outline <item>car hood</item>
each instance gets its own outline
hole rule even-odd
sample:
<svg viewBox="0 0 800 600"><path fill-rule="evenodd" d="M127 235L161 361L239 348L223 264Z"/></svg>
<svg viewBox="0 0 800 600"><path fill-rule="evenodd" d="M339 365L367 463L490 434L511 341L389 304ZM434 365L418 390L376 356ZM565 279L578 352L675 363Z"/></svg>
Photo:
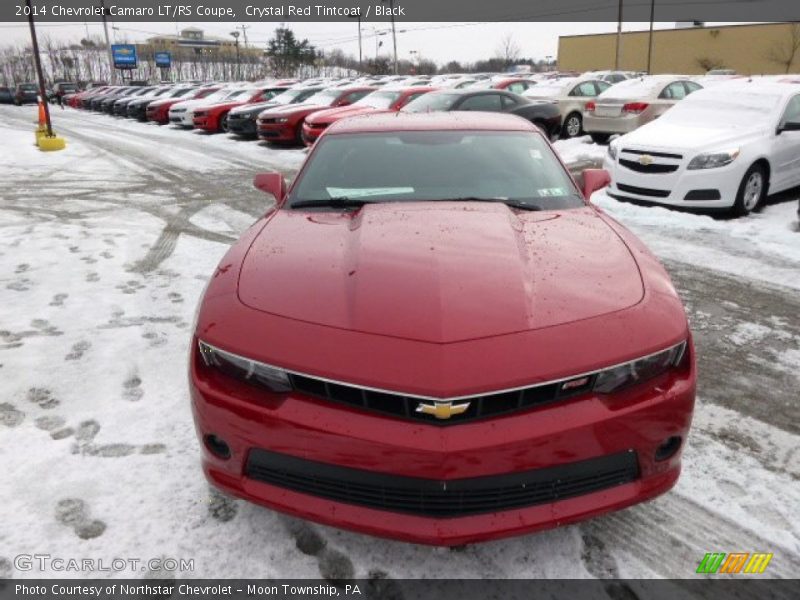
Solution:
<svg viewBox="0 0 800 600"><path fill-rule="evenodd" d="M358 106L350 105L350 106L330 108L316 112L307 118L307 122L312 123L331 123L341 118L377 112L377 109L367 106ZM382 112L386 112L387 109L382 109Z"/></svg>
<svg viewBox="0 0 800 600"><path fill-rule="evenodd" d="M549 213L516 211L503 204L439 202L435 203L393 203L366 205L355 213L279 210L252 244L242 264L238 290L240 301L253 309L306 322L367 333L437 343L447 343L555 326L621 310L641 302L644 290L638 266L621 238L589 207Z"/></svg>
<svg viewBox="0 0 800 600"><path fill-rule="evenodd" d="M208 104L203 104L192 107L194 111L209 111L222 109L226 109L243 105L245 103L242 101L227 101L223 102Z"/></svg>
<svg viewBox="0 0 800 600"><path fill-rule="evenodd" d="M744 123L730 123L719 125L699 122L687 123L679 123L672 121L664 121L657 119L622 137L616 142L618 147L631 146L637 146L645 149L686 150L701 150L740 143L746 138L760 135L765 132L768 128L761 124L755 125Z"/></svg>
<svg viewBox="0 0 800 600"><path fill-rule="evenodd" d="M283 105L271 108L268 108L260 113L259 116L270 117L287 117L296 114L320 110L327 107L322 105L303 103L297 103L299 104Z"/></svg>
<svg viewBox="0 0 800 600"><path fill-rule="evenodd" d="M236 108L231 111L232 113L237 114L249 114L255 112L259 112L266 109L272 108L277 106L275 102L271 101L266 101L264 102L250 103Z"/></svg>

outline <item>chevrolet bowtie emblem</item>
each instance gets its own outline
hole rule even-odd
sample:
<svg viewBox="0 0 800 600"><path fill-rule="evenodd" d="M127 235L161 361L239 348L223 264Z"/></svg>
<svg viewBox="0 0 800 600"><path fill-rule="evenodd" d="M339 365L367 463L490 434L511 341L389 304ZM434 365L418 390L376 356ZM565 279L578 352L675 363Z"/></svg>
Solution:
<svg viewBox="0 0 800 600"><path fill-rule="evenodd" d="M463 414L470 407L470 402L456 404L451 402L434 402L433 404L421 403L416 407L416 412L434 416L437 419L448 419L455 415Z"/></svg>
<svg viewBox="0 0 800 600"><path fill-rule="evenodd" d="M639 157L638 161L641 165L646 166L653 164L654 160L652 156L647 154L644 154Z"/></svg>

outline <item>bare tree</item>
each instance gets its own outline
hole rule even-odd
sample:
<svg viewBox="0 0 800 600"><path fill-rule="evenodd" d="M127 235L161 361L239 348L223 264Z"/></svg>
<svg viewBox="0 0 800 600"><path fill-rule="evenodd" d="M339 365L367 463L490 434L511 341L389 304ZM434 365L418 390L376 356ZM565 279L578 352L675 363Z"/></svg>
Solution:
<svg viewBox="0 0 800 600"><path fill-rule="evenodd" d="M503 61L506 67L513 65L519 58L521 54L521 50L519 46L516 42L512 34L508 33L502 38L495 51L497 57Z"/></svg>
<svg viewBox="0 0 800 600"><path fill-rule="evenodd" d="M698 66L705 72L715 69L725 68L725 64L722 60L717 58L703 57L699 57L695 59Z"/></svg>
<svg viewBox="0 0 800 600"><path fill-rule="evenodd" d="M795 58L800 50L800 23L793 23L788 30L788 35L781 41L775 42L772 47L768 50L766 56L767 60L776 64L783 68L785 73L789 73L794 62Z"/></svg>

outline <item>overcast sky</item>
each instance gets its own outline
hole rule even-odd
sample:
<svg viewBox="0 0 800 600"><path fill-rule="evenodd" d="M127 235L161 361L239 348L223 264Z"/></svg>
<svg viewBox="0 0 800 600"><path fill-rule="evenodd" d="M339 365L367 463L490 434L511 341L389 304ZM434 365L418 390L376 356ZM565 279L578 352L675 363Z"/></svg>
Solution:
<svg viewBox="0 0 800 600"><path fill-rule="evenodd" d="M559 35L616 31L616 23L599 22L541 23L506 22L502 23L397 23L398 58L416 58L416 54L439 63L455 60L470 62L495 56L502 39L510 34L519 47L523 57L543 58L556 55ZM346 53L358 55L357 22L290 23L296 35L325 50L339 47ZM240 23L125 23L118 24L119 30L109 30L118 42L137 42L157 33L175 33L176 29L193 26L203 29L208 36L227 37ZM38 26L39 36L50 35L54 40L75 41L86 36L87 27L90 35L102 35L102 26L98 23L43 23ZM391 35L376 37L374 31L388 28L387 23L362 23L362 46L365 59L375 55L376 39L384 42L380 53L391 52ZM27 23L0 23L0 45L30 42ZM248 23L247 35L250 43L263 47L279 23L262 23ZM647 29L648 23L625 23L624 30ZM673 28L674 22L655 24L660 28Z"/></svg>

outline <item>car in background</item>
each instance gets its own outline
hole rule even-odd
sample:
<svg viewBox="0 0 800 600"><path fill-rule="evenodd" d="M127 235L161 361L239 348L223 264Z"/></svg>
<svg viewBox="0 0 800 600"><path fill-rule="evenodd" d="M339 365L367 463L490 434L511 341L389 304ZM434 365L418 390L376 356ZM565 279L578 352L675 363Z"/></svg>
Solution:
<svg viewBox="0 0 800 600"><path fill-rule="evenodd" d="M142 88L134 86L124 86L109 94L97 97L89 101L89 109L112 114L113 112L114 103L118 100L131 97L139 94Z"/></svg>
<svg viewBox="0 0 800 600"><path fill-rule="evenodd" d="M561 138L572 138L583 134L583 118L586 104L601 93L611 87L610 83L598 79L588 78L564 78L547 80L530 88L523 96L533 99L550 101L558 107L562 120Z"/></svg>
<svg viewBox="0 0 800 600"><path fill-rule="evenodd" d="M145 117L147 121L153 121L159 124L165 124L169 123L169 108L178 102L194 98L204 98L220 88L218 87L199 87L196 85L188 85L190 86L176 88L163 96L152 101L146 106Z"/></svg>
<svg viewBox="0 0 800 600"><path fill-rule="evenodd" d="M38 87L35 83L22 83L16 85L13 100L15 105L20 106L23 104L38 103L38 96L39 92Z"/></svg>
<svg viewBox="0 0 800 600"><path fill-rule="evenodd" d="M79 90L78 84L73 82L59 82L54 84L51 96L49 101L60 103L58 104L63 104L65 95L77 93Z"/></svg>
<svg viewBox="0 0 800 600"><path fill-rule="evenodd" d="M306 117L315 112L329 108L347 106L351 105L378 88L368 86L351 86L345 87L327 88L315 94L302 103L266 109L259 114L257 121L258 138L273 143L303 145L303 124Z"/></svg>
<svg viewBox="0 0 800 600"><path fill-rule="evenodd" d="M222 86L219 90L210 94L204 98L182 100L171 106L168 112L170 123L185 128L193 128L193 109L202 105L215 103L223 100L235 92L243 89L243 86L226 84Z"/></svg>
<svg viewBox="0 0 800 600"><path fill-rule="evenodd" d="M695 403L696 369L691 334L683 305L664 268L630 231L586 200L609 178L602 170L586 170L581 190L540 131L528 121L506 114L450 112L411 114L401 112L338 120L320 136L288 191L281 173L260 174L254 183L277 202L227 253L203 294L190 345L189 390L205 475L214 488L270 508L334 526L415 543L456 546L560 526L652 499L676 485Z"/></svg>
<svg viewBox="0 0 800 600"><path fill-rule="evenodd" d="M276 107L302 103L315 94L326 88L316 85L307 87L299 86L285 89L265 102L254 103L234 108L229 112L227 124L229 133L244 137L253 138L257 137L257 116L266 109Z"/></svg>
<svg viewBox="0 0 800 600"><path fill-rule="evenodd" d="M622 71L615 71L591 71L586 73L584 77L606 82L613 85L631 78L635 76L634 73Z"/></svg>
<svg viewBox="0 0 800 600"><path fill-rule="evenodd" d="M213 133L228 132L228 118L230 110L236 107L251 104L267 101L284 90L284 88L268 85L264 86L242 88L234 91L218 102L201 104L193 110L193 126L197 129L201 129Z"/></svg>
<svg viewBox="0 0 800 600"><path fill-rule="evenodd" d="M79 107L85 110L89 110L96 99L110 96L119 92L124 89L128 89L128 86L104 86L89 91L85 94L80 94L80 100Z"/></svg>
<svg viewBox="0 0 800 600"><path fill-rule="evenodd" d="M10 104L14 102L14 95L10 87L4 86L0 86L0 103L6 104Z"/></svg>
<svg viewBox="0 0 800 600"><path fill-rule="evenodd" d="M128 104L134 100L142 98L156 90L157 86L145 86L136 89L127 95L120 97L115 97L111 102L110 114L120 116L126 116Z"/></svg>
<svg viewBox="0 0 800 600"><path fill-rule="evenodd" d="M685 97L703 87L687 77L671 75L655 75L625 80L613 86L599 95L596 99L587 103L584 112L583 127L595 143L606 144L612 135L628 133L659 117Z"/></svg>
<svg viewBox="0 0 800 600"><path fill-rule="evenodd" d="M506 90L513 93L522 94L527 90L535 86L536 82L530 79L518 77L500 77L481 80L476 82L469 86L470 89L495 89Z"/></svg>
<svg viewBox="0 0 800 600"><path fill-rule="evenodd" d="M449 89L432 92L424 95L407 104L401 111L411 113L445 111L505 112L519 116L533 123L546 133L549 139L555 139L560 135L562 120L558 107L549 102L534 100L502 90L476 90L472 89L456 90Z"/></svg>
<svg viewBox="0 0 800 600"><path fill-rule="evenodd" d="M175 88L171 83L165 85L157 86L149 92L141 95L130 100L125 109L125 114L127 117L143 121L146 120L146 109L149 103L157 99L166 97Z"/></svg>
<svg viewBox="0 0 800 600"><path fill-rule="evenodd" d="M385 87L368 94L351 105L332 108L312 113L305 118L302 128L303 141L307 145L313 144L325 128L342 118L378 112L395 112L418 97L435 89L429 86L413 86L411 87L390 88Z"/></svg>
<svg viewBox="0 0 800 600"><path fill-rule="evenodd" d="M605 163L613 182L607 193L613 197L678 207L725 210L736 216L743 216L760 207L767 196L800 185L800 86L773 82L753 81L732 81L694 93L658 119L610 143Z"/></svg>

